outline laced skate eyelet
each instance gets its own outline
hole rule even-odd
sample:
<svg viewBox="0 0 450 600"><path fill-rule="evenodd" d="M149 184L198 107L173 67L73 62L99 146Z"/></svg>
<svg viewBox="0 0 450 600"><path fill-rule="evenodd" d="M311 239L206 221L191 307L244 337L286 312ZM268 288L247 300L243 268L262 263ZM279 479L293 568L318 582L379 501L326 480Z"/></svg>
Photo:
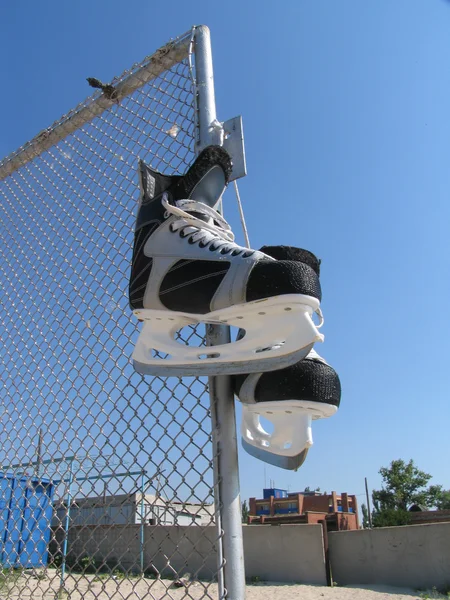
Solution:
<svg viewBox="0 0 450 600"><path fill-rule="evenodd" d="M169 218L170 214L168 211L165 211L164 213L164 217L165 219Z"/></svg>
<svg viewBox="0 0 450 600"><path fill-rule="evenodd" d="M193 245L195 243L192 237L189 237L188 242L189 244Z"/></svg>
<svg viewBox="0 0 450 600"><path fill-rule="evenodd" d="M199 243L199 247L202 248L204 248L208 245L203 242L201 240Z"/></svg>
<svg viewBox="0 0 450 600"><path fill-rule="evenodd" d="M170 224L169 228L170 232L175 233L175 229L173 228L173 224Z"/></svg>
<svg viewBox="0 0 450 600"><path fill-rule="evenodd" d="M217 248L212 245L209 247L209 249L212 253L213 252L217 250Z"/></svg>
<svg viewBox="0 0 450 600"><path fill-rule="evenodd" d="M187 237L187 233L186 235L182 233L184 232L180 231L179 234L180 237L184 239L185 238Z"/></svg>

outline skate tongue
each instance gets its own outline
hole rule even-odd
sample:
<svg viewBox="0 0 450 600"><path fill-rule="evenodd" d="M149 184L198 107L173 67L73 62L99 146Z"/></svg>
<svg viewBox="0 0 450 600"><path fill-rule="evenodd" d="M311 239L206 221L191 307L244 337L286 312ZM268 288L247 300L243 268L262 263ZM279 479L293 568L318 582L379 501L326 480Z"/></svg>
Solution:
<svg viewBox="0 0 450 600"><path fill-rule="evenodd" d="M218 165L213 165L203 177L199 181L195 186L188 198L197 202L201 202L213 208L217 205L225 190L226 186L226 178L223 169Z"/></svg>
<svg viewBox="0 0 450 600"><path fill-rule="evenodd" d="M206 204L210 207L214 208L217 204L225 190L231 174L232 168L231 158L226 150L219 146L208 146L199 154L194 162L187 172L182 178L179 186L173 197L177 200L185 198Z"/></svg>

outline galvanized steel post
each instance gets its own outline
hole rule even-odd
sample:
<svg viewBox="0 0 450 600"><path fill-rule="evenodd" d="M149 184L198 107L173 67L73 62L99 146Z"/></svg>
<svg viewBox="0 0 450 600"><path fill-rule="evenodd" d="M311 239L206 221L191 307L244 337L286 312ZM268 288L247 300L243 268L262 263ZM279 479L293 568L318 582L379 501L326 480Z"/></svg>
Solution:
<svg viewBox="0 0 450 600"><path fill-rule="evenodd" d="M141 475L141 495L140 516L141 520L140 527L140 568L141 576L145 575L144 574L144 549L145 521L145 475L146 471L142 470Z"/></svg>
<svg viewBox="0 0 450 600"><path fill-rule="evenodd" d="M66 568L66 564L68 549L68 541L70 522L70 509L72 501L72 497L73 471L73 456L69 463L69 472L67 502L66 516L65 520L64 531L64 538L62 554L62 559L60 579L60 590L63 591L64 589L64 585Z"/></svg>
<svg viewBox="0 0 450 600"><path fill-rule="evenodd" d="M216 524L219 531L219 571L223 569L223 577L219 578L219 597L229 600L245 600L245 578L238 461L234 399L229 376L209 377L209 388L211 405L216 511L221 518ZM221 131L216 116L212 56L209 29L205 26L196 27L194 38L195 48L196 93L198 137L196 147L196 153L208 145L221 143ZM226 326L208 325L207 330L207 341L210 346L230 342L230 329Z"/></svg>

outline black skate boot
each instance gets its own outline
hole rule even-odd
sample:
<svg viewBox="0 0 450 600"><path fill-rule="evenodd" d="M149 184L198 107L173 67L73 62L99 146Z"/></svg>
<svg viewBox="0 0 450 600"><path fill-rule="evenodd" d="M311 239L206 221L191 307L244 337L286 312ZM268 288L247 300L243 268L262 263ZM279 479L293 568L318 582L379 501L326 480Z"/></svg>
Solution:
<svg viewBox="0 0 450 600"><path fill-rule="evenodd" d="M234 393L243 404L241 432L243 448L251 455L270 464L287 469L296 469L300 467L313 443L311 427L313 420L333 416L340 405L341 391L340 380L335 370L312 349L306 358L289 367L275 371L233 377ZM281 260L289 259L305 262L320 276L320 263L314 255L307 251L292 247L274 246L261 248L264 253ZM260 421L261 415L273 424L275 430L271 434L265 431Z"/></svg>
<svg viewBox="0 0 450 600"><path fill-rule="evenodd" d="M293 364L306 355L315 342L324 340L312 319L313 312L320 312L321 290L318 275L307 263L290 260L276 260L267 254L234 244L234 236L228 224L214 208L225 190L231 171L231 163L228 153L220 146L210 146L203 151L184 176L167 176L152 170L141 161L139 167L141 195L136 224L129 292L130 305L136 316L144 325L133 354L135 370L144 374L168 376L233 374L272 370ZM175 339L176 331L199 322L227 324L242 328L246 332L241 340L207 349L180 344ZM167 354L163 361L158 353Z"/></svg>

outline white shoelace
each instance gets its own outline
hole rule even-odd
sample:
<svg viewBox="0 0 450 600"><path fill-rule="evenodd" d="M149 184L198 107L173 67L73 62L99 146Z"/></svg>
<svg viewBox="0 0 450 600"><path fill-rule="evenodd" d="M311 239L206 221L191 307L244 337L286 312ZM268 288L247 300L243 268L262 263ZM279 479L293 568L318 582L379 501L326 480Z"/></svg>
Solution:
<svg viewBox="0 0 450 600"><path fill-rule="evenodd" d="M181 200L177 201L176 206L170 204L165 193L162 199L162 203L166 211L165 216L174 215L179 218L170 224L173 232L183 229L183 234L186 236L190 235L191 243L201 242L204 247L209 246L214 243L214 248L224 254L228 254L235 250L235 255L247 252L249 256L253 251L238 245L234 242L234 235L229 224L216 210L201 202L190 200ZM204 216L209 220L205 221L190 213L193 212Z"/></svg>

